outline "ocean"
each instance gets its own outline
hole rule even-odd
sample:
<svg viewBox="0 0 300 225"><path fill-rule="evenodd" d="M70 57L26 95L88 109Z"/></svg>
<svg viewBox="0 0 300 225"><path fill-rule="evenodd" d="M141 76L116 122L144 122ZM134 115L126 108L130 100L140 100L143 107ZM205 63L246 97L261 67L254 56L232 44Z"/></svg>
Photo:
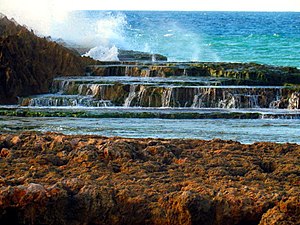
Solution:
<svg viewBox="0 0 300 225"><path fill-rule="evenodd" d="M169 61L201 61L244 62L253 62L272 65L300 67L300 13L296 12L187 12L165 11L72 11L63 22L52 27L52 35L82 46L86 46L94 49L86 54L101 60L117 60L117 49L134 50L161 54L167 56Z"/></svg>

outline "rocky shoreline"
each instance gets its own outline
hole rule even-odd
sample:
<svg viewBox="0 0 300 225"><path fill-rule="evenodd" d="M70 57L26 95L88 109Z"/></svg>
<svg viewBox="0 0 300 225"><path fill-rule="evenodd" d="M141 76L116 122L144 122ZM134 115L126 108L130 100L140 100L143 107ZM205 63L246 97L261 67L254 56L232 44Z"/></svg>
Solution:
<svg viewBox="0 0 300 225"><path fill-rule="evenodd" d="M152 54L140 52L120 50L119 57L121 61L113 62L103 62L94 60L88 57L81 57L78 49L64 47L64 46L47 38L38 37L31 31L2 15L0 22L0 104L17 104L19 97L41 94L50 93L51 85L56 77L85 76L121 76L144 77L160 77L165 78L177 76L204 77L208 79L219 80L221 85L278 86L289 86L298 92L293 96L299 108L298 100L299 96L300 70L293 67L282 67L249 63L209 62L166 62L167 57L157 54ZM128 88L121 84L113 87L118 96L125 94L119 91ZM287 106L287 98L279 104L281 108ZM151 92L160 94L163 90L150 90ZM153 106L161 105L159 102ZM289 98L293 93L288 93ZM154 63L151 57L155 58Z"/></svg>
<svg viewBox="0 0 300 225"><path fill-rule="evenodd" d="M246 145L238 142L215 139L210 141L177 139L136 139L81 135L69 135L50 133L27 132L15 134L0 134L0 224L66 224L70 225L133 224L170 225L182 224L221 225L245 225L300 224L300 146L296 144L257 143ZM0 15L0 104L16 104L19 97L48 93L57 76L65 76L60 82L69 85L57 85L67 89L65 93L75 105L78 96L95 104L110 101L117 106L174 107L212 107L214 102L221 102L225 108L232 108L230 104L238 99L244 107L249 105L297 110L300 106L299 96L300 70L292 67L277 67L252 63L214 63L196 62L186 63L152 62L152 54L129 51L121 51L121 59L130 62L101 62L85 57L81 57L77 50L67 48L47 38L37 37L34 33L10 20ZM181 113L151 112L146 111L117 113L79 111L39 110L24 108L16 106L0 109L1 116L119 118L258 118L262 117L261 113L218 112L209 114L198 112ZM183 76L202 77L204 84L199 83L192 88L193 83L175 83L189 88L170 88L170 83L160 83L151 87L141 84L123 84L115 81L103 88L101 83L82 83L68 80L71 76L100 77L121 76L165 78ZM200 85L212 84L216 81L216 85L248 85L253 86L266 85L283 87L258 92L248 89L240 93L238 88L221 92L222 88L208 88L203 95ZM24 98L21 105L26 106L34 100ZM166 61L166 57L159 55L153 55L156 60ZM290 115L299 118L297 111ZM216 96L226 97L224 102ZM203 101L211 105L200 105ZM187 102L185 96L190 96ZM132 57L139 61L132 61Z"/></svg>
<svg viewBox="0 0 300 225"><path fill-rule="evenodd" d="M0 224L7 224L201 224L206 225L231 224L300 224L300 188L299 163L300 146L296 144L257 143L246 145L233 141L213 140L209 141L173 139L131 139L115 137L111 138L96 136L70 136L53 133L23 133L18 135L4 134L0 135Z"/></svg>

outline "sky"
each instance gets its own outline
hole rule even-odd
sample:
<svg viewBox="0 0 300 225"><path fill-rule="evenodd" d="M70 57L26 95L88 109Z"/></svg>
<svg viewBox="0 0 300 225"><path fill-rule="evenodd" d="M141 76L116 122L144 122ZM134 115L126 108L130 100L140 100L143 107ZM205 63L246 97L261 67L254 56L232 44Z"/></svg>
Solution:
<svg viewBox="0 0 300 225"><path fill-rule="evenodd" d="M272 0L274 1L266 0L150 0L152 1L146 0L0 0L0 11L14 10L18 8L24 10L44 9L75 10L95 9L104 10L187 10L191 11L195 10L202 11L212 11L216 10L221 11L296 11L300 12L300 0Z"/></svg>

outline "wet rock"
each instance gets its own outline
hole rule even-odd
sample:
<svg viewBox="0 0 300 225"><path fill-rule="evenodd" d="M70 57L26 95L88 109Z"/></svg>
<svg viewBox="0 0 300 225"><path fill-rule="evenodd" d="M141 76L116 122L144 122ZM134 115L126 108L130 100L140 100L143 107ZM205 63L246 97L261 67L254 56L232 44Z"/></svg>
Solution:
<svg viewBox="0 0 300 225"><path fill-rule="evenodd" d="M136 61L134 60L141 61L167 61L167 57L164 56L159 54L152 54L144 52L135 51L129 50L123 50L119 49L118 52L118 57L120 61Z"/></svg>
<svg viewBox="0 0 300 225"><path fill-rule="evenodd" d="M100 76L134 76L157 77L181 76L223 78L220 84L229 85L246 85L255 86L259 85L282 86L287 84L290 85L297 85L300 81L300 70L292 67L280 67L250 63L233 63L215 62L207 63L201 62L187 63L165 62L167 63L159 62L128 62L104 63L102 62L97 65L88 67L88 70L91 75Z"/></svg>
<svg viewBox="0 0 300 225"><path fill-rule="evenodd" d="M77 104L92 106L112 105L130 107L128 106L147 107L181 107L204 108L288 108L290 101L290 108L297 108L297 97L298 89L295 87L251 87L247 86L243 87L220 86L216 85L208 86L204 82L200 88L199 83L186 79L186 82L180 83L180 79L174 83L170 80L166 79L166 83L170 82L170 86L163 83L153 81L137 84L124 82L114 82L107 84L94 84L75 81L70 81L65 78L54 81L52 90L58 94L64 93L64 95L39 97L26 99L26 98L21 99L20 104L34 106L73 106ZM103 67L103 73L112 72L115 66ZM90 99L85 103L82 99L89 97ZM74 95L71 99L65 95ZM119 67L118 71L124 70Z"/></svg>
<svg viewBox="0 0 300 225"><path fill-rule="evenodd" d="M130 50L118 49L118 58L120 61L124 61L128 62L133 61L167 61L167 57L160 54L153 54L145 52L136 51ZM85 54L91 50L91 47L78 46L78 45L70 43L68 43L61 39L54 40L61 45L66 47L80 54L80 55L84 55ZM116 63L118 62L114 62L112 63Z"/></svg>

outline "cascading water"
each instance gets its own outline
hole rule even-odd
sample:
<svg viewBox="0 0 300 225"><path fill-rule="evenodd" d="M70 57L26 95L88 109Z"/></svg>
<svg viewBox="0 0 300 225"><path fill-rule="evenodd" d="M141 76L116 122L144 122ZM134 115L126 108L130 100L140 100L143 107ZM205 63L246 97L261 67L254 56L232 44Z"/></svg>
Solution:
<svg viewBox="0 0 300 225"><path fill-rule="evenodd" d="M86 106L90 105L94 106L123 106L128 108L133 106L138 107L160 107L164 108L177 107L204 108L242 108L288 108L292 109L299 108L299 97L297 92L290 95L288 92L277 101L278 97L276 94L281 87L251 87L213 86L203 86L199 87L195 86L163 86L154 82L141 84L123 84L117 81L111 84L105 84L101 83L97 84L80 83L80 81L65 81L61 80L62 85L55 85L61 87L58 89L54 87L53 90L57 90L53 94L21 99L20 104L34 106L77 106L82 105ZM103 104L104 100L107 103L109 100L109 104ZM88 101L93 102L89 104Z"/></svg>
<svg viewBox="0 0 300 225"><path fill-rule="evenodd" d="M166 88L163 92L162 99L162 107L170 107L170 104L172 96L172 92L173 88L171 87Z"/></svg>
<svg viewBox="0 0 300 225"><path fill-rule="evenodd" d="M26 105L32 107L77 107L81 106L88 107L105 107L112 106L111 102L110 101L100 100L96 100L93 98L89 96L85 96L63 95L61 96L57 95L53 95L49 94L51 95L44 95L39 97L33 98L22 98L20 101L20 105Z"/></svg>
<svg viewBox="0 0 300 225"><path fill-rule="evenodd" d="M297 93L293 93L289 99L288 109L299 109L300 107L300 94L299 92Z"/></svg>
<svg viewBox="0 0 300 225"><path fill-rule="evenodd" d="M183 69L182 65L178 65L178 70L174 70L174 64L172 68L164 65L160 67L151 65L145 66L144 64L140 66L141 70L136 70L132 67L121 65L103 65L109 76L58 77L53 81L52 94L36 96L25 98L20 98L20 105L29 107L18 107L18 111L25 110L24 115L28 115L27 111L53 117L57 121L59 116L85 117L77 120L68 120L67 130L69 126L77 127L71 130L78 132L102 132L107 135L107 126L103 126L103 121L107 120L113 128L108 130L119 130L120 126L124 130L116 135L121 136L131 134L141 135L141 131L136 129L139 125L148 134L157 136L166 125L175 125L162 133L166 135L173 134L178 138L178 131L186 131L183 138L189 138L198 126L200 130L196 132L197 138L201 138L209 131L214 131L215 136L208 136L219 138L221 133L234 133L234 138L239 137L242 132L257 140L257 134L261 135L261 129L267 133L264 138L272 136L274 141L278 141L279 133L286 140L298 141L295 135L299 129L292 121L289 126L280 126L280 132L272 126L274 122L268 122L258 130L256 119L299 119L300 95L297 88L292 88L281 86L232 86L220 85L225 79L202 76L195 76L195 73L186 73L190 68ZM232 119L242 118L249 122L237 129L237 122L233 122ZM227 128L221 132L218 126L214 129L216 122L220 124L229 123L232 128ZM282 127L291 129L289 135L294 135L292 140L285 131ZM58 129L68 118L60 118ZM136 77L145 73L141 71L148 71L151 76ZM249 135L249 126L258 132ZM162 72L173 71L165 77L161 77ZM87 121L95 117L92 124L86 124ZM206 120L209 118L221 118L218 120ZM153 125L153 121L160 121L157 125ZM81 131L83 126L87 127L85 131ZM128 118L140 118L132 121ZM101 69L101 65L96 67ZM116 123L115 118L119 118ZM161 74L156 71L160 70ZM166 118L172 120L164 120ZM274 128L271 132L270 128Z"/></svg>
<svg viewBox="0 0 300 225"><path fill-rule="evenodd" d="M111 64L99 65L95 67L102 75L109 75L108 77L100 76L64 77L56 78L53 82L51 95L44 95L25 98L20 98L20 105L25 106L63 106L108 107L115 106L128 108L133 107L138 107L175 108L184 108L199 109L203 108L226 109L248 109L271 108L276 109L280 108L291 109L298 109L300 105L299 102L299 93L287 87L277 86L219 86L223 81L228 82L223 78L203 76L203 71L196 74L194 67L193 77L187 76L187 71L192 71L189 64L178 63L170 65L164 64L158 66L153 64L138 64L134 65L130 64ZM151 76L142 76L144 71L148 71Z"/></svg>
<svg viewBox="0 0 300 225"><path fill-rule="evenodd" d="M194 96L192 106L190 107L194 108L198 108L205 107L205 106L204 102L206 97L208 103L209 99L210 95L211 97L211 88L206 88L206 87L204 88L197 88L196 92L197 92ZM222 106L221 108L223 108Z"/></svg>
<svg viewBox="0 0 300 225"><path fill-rule="evenodd" d="M137 85L132 85L131 84L130 89L127 99L126 97L124 104L124 107L130 107L131 105L132 100L136 97L136 91Z"/></svg>

